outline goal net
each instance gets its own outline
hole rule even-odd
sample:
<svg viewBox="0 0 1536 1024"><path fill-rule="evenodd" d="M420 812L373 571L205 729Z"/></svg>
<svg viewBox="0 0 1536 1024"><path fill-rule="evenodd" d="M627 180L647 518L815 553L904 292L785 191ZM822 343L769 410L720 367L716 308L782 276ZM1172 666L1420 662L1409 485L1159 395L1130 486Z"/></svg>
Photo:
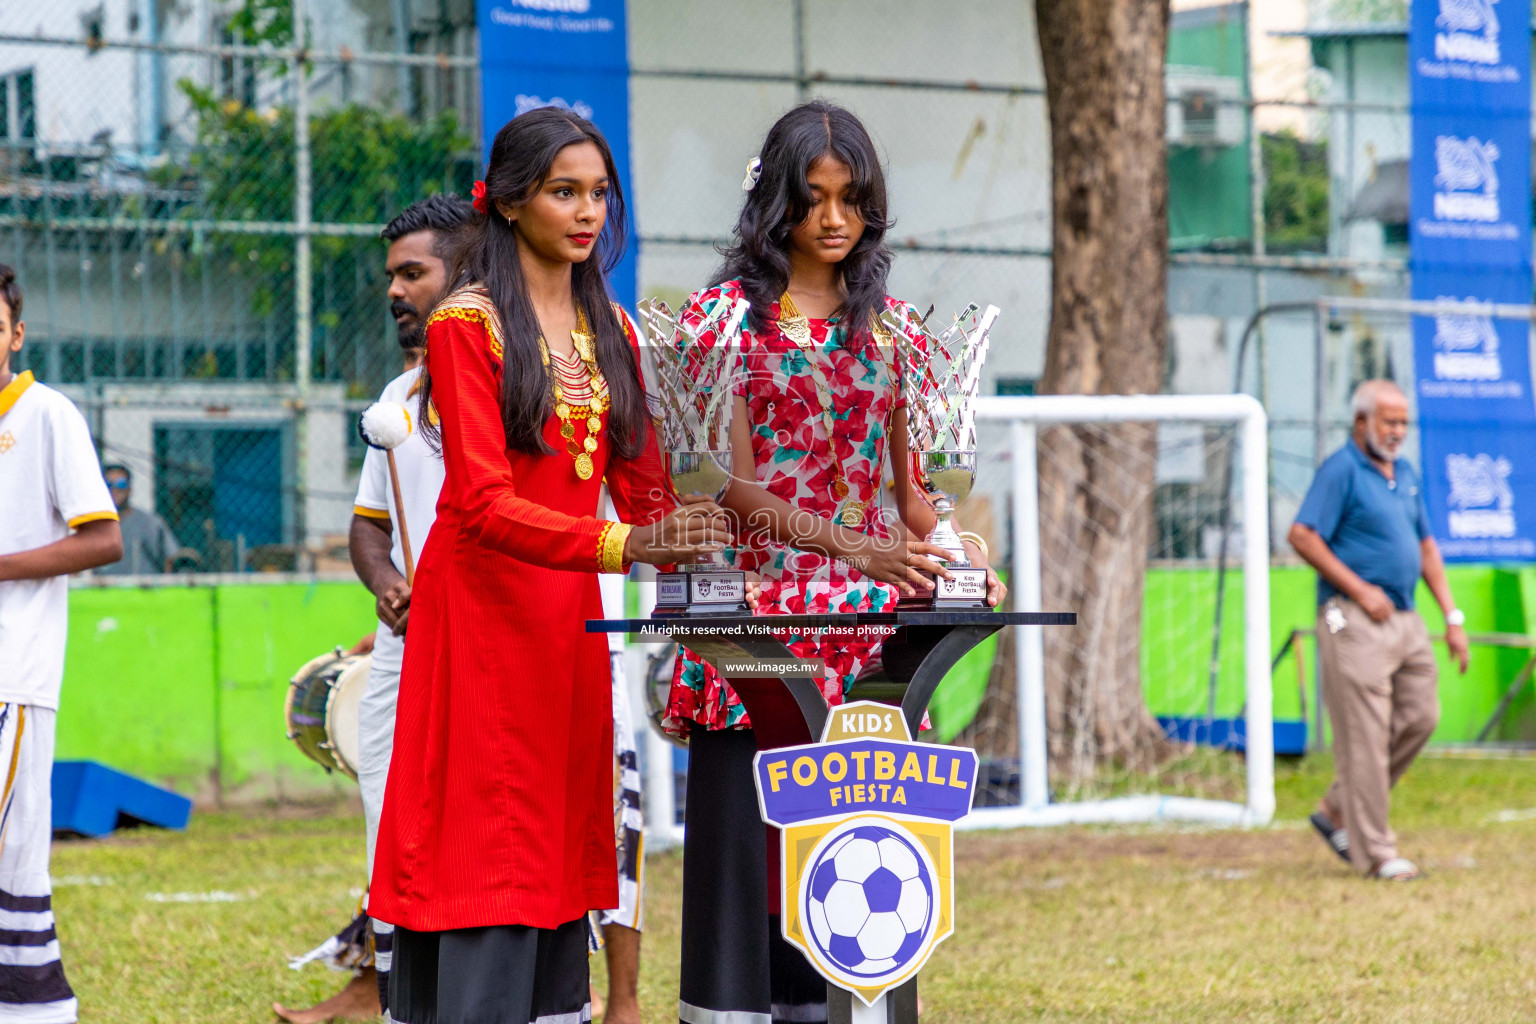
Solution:
<svg viewBox="0 0 1536 1024"><path fill-rule="evenodd" d="M971 653L945 678L931 706L932 739L975 747L982 761L975 811L960 827L982 828L1100 822L1197 821L1227 824L1264 824L1273 816L1273 711L1270 668L1267 424L1261 405L1247 395L998 397L980 400L976 488L956 516L965 527L990 535L992 564L1007 575L1011 611L1076 611L1076 627L1012 627ZM680 839L682 756L651 728L641 728L649 841L660 846ZM654 644L630 648L637 723L670 681L670 655ZM654 584L637 586L637 611L649 612ZM1298 695L1283 694L1288 713Z"/></svg>
<svg viewBox="0 0 1536 1024"><path fill-rule="evenodd" d="M941 734L964 722L952 741L977 748L983 762L982 786L969 827L1109 821L1190 820L1238 824L1267 822L1273 815L1273 713L1270 666L1266 420L1261 406L1249 396L1061 396L984 398L977 486L969 504L988 504L1002 523L992 563L1010 569L1010 607L1018 611L1075 611L1076 627L1015 627L1003 634L983 686L962 694L963 681L948 678L936 699Z"/></svg>

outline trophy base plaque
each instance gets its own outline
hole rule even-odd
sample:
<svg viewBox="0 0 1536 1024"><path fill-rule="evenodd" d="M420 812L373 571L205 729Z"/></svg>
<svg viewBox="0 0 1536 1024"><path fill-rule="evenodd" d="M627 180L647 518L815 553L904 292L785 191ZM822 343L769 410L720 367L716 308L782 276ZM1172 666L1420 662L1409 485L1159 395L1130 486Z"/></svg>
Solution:
<svg viewBox="0 0 1536 1024"><path fill-rule="evenodd" d="M746 574L739 570L691 567L674 572L657 574L657 596L654 614L660 616L675 615L741 614L750 610L746 600Z"/></svg>
<svg viewBox="0 0 1536 1024"><path fill-rule="evenodd" d="M936 583L934 590L911 598L903 597L897 602L900 610L987 610L987 569L974 567L949 567L952 578L948 580L923 573Z"/></svg>

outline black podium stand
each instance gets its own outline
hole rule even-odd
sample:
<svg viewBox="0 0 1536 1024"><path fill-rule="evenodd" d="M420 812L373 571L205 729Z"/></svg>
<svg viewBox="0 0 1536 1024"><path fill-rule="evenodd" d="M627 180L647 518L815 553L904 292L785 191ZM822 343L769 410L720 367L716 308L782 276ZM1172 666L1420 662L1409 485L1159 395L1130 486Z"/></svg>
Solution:
<svg viewBox="0 0 1536 1024"><path fill-rule="evenodd" d="M881 673L855 682L845 700L871 700L899 707L914 737L939 683L960 658L988 637L1009 625L1073 625L1076 613L965 611L897 611L876 613L805 615L716 615L587 621L587 632L637 634L641 642L678 642L718 669L721 662L787 662L796 660L783 640L769 632L809 634L849 640L883 640ZM763 750L820 741L829 710L815 679L805 676L743 677L732 673L728 681L742 701L751 720L758 747ZM915 978L880 999L884 1011L876 1007L881 1024L917 1024ZM870 1011L844 988L828 983L829 1024L850 1024L871 1019Z"/></svg>

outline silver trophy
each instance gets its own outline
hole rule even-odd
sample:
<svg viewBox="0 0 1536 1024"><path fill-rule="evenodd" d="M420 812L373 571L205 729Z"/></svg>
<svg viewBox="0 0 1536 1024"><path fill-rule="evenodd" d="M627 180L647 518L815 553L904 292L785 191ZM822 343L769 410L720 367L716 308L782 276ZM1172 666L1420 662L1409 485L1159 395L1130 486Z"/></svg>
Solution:
<svg viewBox="0 0 1536 1024"><path fill-rule="evenodd" d="M914 472L931 499L938 521L926 540L945 549L952 556L946 565L953 579L936 578L934 590L926 596L904 600L902 604L946 610L987 608L987 569L972 566L951 520L956 506L970 495L974 484L977 454L975 402L989 343L989 332L1000 310L992 305L979 315L975 303L966 307L945 330L936 334L925 323L899 319L892 312L885 315L901 366L908 418L908 437ZM913 336L926 343L919 347Z"/></svg>
<svg viewBox="0 0 1536 1024"><path fill-rule="evenodd" d="M750 305L745 299L728 306L722 302L715 314L694 327L681 323L662 300L650 298L638 306L648 339L647 351L655 384L652 394L659 405L658 428L662 456L675 492L679 497L700 494L718 502L730 481L731 454L729 442L730 380L737 361L743 319ZM656 615L746 613L746 573L728 566L718 554L657 575ZM712 330L718 334L715 343L706 345L699 338Z"/></svg>

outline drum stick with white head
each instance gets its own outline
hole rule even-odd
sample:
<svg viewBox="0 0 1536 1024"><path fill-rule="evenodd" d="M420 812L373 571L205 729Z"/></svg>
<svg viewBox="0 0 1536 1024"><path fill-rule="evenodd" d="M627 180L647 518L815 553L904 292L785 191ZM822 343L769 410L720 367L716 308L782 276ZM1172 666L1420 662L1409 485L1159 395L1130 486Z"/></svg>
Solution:
<svg viewBox="0 0 1536 1024"><path fill-rule="evenodd" d="M396 510L398 514L401 544L405 567L405 577L408 586L414 586L414 559L407 529L394 451L409 438L413 426L411 414L405 405L395 402L379 402L370 406L361 414L358 432L367 445L385 451Z"/></svg>

